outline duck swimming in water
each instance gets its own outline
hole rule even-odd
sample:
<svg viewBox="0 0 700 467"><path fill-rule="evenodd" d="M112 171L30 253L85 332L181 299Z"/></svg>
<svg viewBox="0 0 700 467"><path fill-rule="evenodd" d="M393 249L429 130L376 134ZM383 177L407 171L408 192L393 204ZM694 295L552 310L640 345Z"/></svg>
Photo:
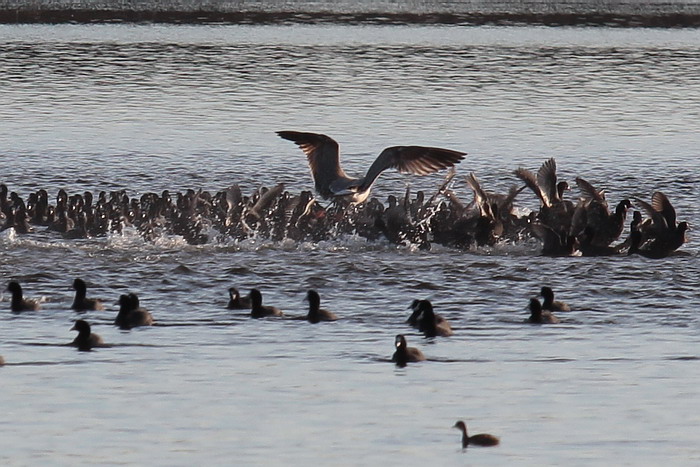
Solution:
<svg viewBox="0 0 700 467"><path fill-rule="evenodd" d="M474 445L486 447L495 446L499 444L500 442L499 438L489 434L477 434L472 436L468 436L467 428L466 423L460 420L455 423L454 428L459 428L462 432L462 448L465 449L470 445Z"/></svg>
<svg viewBox="0 0 700 467"><path fill-rule="evenodd" d="M542 164L536 175L524 168L516 168L515 175L523 181L536 195L540 199L541 206L538 216L539 220L561 237L566 235L569 231L572 218L575 208L572 202L563 199L564 192L569 189L568 183L564 181L558 182L556 172L557 168L555 159L551 158Z"/></svg>
<svg viewBox="0 0 700 467"><path fill-rule="evenodd" d="M335 314L325 309L320 309L320 295L314 290L308 290L306 298L309 303L309 311L306 319L311 323L317 323L321 321L335 321L339 318Z"/></svg>
<svg viewBox="0 0 700 467"><path fill-rule="evenodd" d="M229 301L227 307L229 309L251 309L251 301L250 296L242 297L237 289L233 287L228 289L229 295Z"/></svg>
<svg viewBox="0 0 700 467"><path fill-rule="evenodd" d="M36 311L41 308L39 302L36 300L23 298L23 293L22 288L19 283L15 281L10 281L6 289L12 294L11 305L11 311L15 312L30 311Z"/></svg>
<svg viewBox="0 0 700 467"><path fill-rule="evenodd" d="M438 317L434 312L432 304L429 300L421 300L417 303L416 308L419 313L418 324L418 328L424 333L425 337L431 337L440 336L447 337L454 334L448 321L442 317Z"/></svg>
<svg viewBox="0 0 700 467"><path fill-rule="evenodd" d="M279 317L283 316L283 312L278 308L271 306L266 306L262 305L262 297L261 292L257 289L251 289L250 293L251 303L251 317L254 318L271 317L269 316Z"/></svg>
<svg viewBox="0 0 700 467"><path fill-rule="evenodd" d="M387 169L396 168L402 173L409 173L417 175L426 175L453 166L461 161L467 153L440 148L416 146L397 146L384 149L370 167L364 177L356 178L348 177L340 165L339 148L338 143L328 136L321 134L290 131L280 131L276 133L282 138L296 143L306 155L309 163L317 192L325 199L340 197L347 197L352 204L362 203L368 198L372 185L380 174Z"/></svg>
<svg viewBox="0 0 700 467"><path fill-rule="evenodd" d="M636 198L636 202L650 215L650 220L643 222L639 227L639 238L635 237L634 242L630 247L629 254L636 253L649 258L658 259L666 257L679 248L686 242L686 234L689 229L689 224L685 222L676 223L676 213L675 209L665 194L657 191L652 195L651 204Z"/></svg>
<svg viewBox="0 0 700 467"><path fill-rule="evenodd" d="M585 212L585 224L578 229L588 227L591 234L589 234L591 244L596 247L605 247L609 245L620 237L623 231L627 213L631 206L629 199L624 199L618 203L613 214L609 211L607 202L605 197L604 190L599 190L594 187L587 181L578 176L575 180L582 193L582 202L581 207Z"/></svg>
<svg viewBox="0 0 700 467"><path fill-rule="evenodd" d="M547 286L543 286L540 292L540 296L542 296L544 300L541 307L543 310L550 311L561 311L566 312L571 311L570 306L565 303L561 301L554 301L554 295L553 290Z"/></svg>
<svg viewBox="0 0 700 467"><path fill-rule="evenodd" d="M77 330L79 334L72 342L71 345L76 347L81 351L89 351L93 349L91 348L104 346L104 342L100 336L91 332L91 327L85 320L77 320L71 330Z"/></svg>
<svg viewBox="0 0 700 467"><path fill-rule="evenodd" d="M419 362L427 359L420 349L413 347L408 347L405 337L402 335L397 335L395 339L395 347L396 349L392 357L392 361L396 363L397 366L401 367L405 367L408 362Z"/></svg>
<svg viewBox="0 0 700 467"><path fill-rule="evenodd" d="M74 300L71 308L77 311L94 310L100 311L105 309L104 308L102 301L98 299L90 299L86 298L86 291L87 287L84 281L80 278L76 278L73 283L73 289L76 291Z"/></svg>
<svg viewBox="0 0 700 467"><path fill-rule="evenodd" d="M535 298L531 298L529 304L530 316L527 321L534 324L557 324L561 321L549 311L542 309L540 302Z"/></svg>
<svg viewBox="0 0 700 467"><path fill-rule="evenodd" d="M120 329L127 330L141 326L151 326L154 322L152 315L148 310L140 306L140 302L137 295L133 293L126 295L121 295L119 301L120 309L116 318L114 324L120 327Z"/></svg>

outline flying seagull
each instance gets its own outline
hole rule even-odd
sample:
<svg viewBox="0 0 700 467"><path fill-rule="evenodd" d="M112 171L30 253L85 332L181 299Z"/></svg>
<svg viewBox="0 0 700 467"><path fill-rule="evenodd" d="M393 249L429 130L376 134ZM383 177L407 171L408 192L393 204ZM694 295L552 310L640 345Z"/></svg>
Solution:
<svg viewBox="0 0 700 467"><path fill-rule="evenodd" d="M418 175L426 175L453 166L464 158L466 153L440 148L416 146L395 146L384 149L370 167L363 178L349 178L340 166L339 150L338 143L328 136L321 134L290 131L280 131L276 133L282 138L296 143L306 155L314 179L316 191L325 199L340 197L347 197L351 203L363 203L368 197L372 186L377 177L386 169L395 168L402 173L410 173Z"/></svg>

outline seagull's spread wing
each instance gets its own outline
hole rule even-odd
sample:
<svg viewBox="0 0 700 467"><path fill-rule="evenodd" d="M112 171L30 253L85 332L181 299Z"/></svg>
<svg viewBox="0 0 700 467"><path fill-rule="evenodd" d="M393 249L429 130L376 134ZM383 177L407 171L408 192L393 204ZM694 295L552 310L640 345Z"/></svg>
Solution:
<svg viewBox="0 0 700 467"><path fill-rule="evenodd" d="M333 192L330 188L331 183L340 178L348 178L340 166L338 142L327 136L322 134L288 131L280 131L276 133L282 138L296 143L302 150L306 154L315 184L316 189L323 197L327 198L333 196Z"/></svg>
<svg viewBox="0 0 700 467"><path fill-rule="evenodd" d="M466 153L440 148L414 146L397 146L387 148L378 156L367 172L362 182L361 191L369 188L377 177L385 170L391 168L396 168L399 172L420 175L426 175L448 167L452 167L463 159Z"/></svg>

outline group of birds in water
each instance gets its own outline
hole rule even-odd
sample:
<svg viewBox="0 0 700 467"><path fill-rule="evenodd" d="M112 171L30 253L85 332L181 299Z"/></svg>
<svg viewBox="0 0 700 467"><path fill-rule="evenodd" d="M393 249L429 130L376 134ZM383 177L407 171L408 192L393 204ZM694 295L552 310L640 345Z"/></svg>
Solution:
<svg viewBox="0 0 700 467"><path fill-rule="evenodd" d="M675 210L665 193L654 192L649 202L637 198L620 200L611 211L605 192L579 176L574 180L581 193L575 202L564 197L570 185L558 179L556 161L552 158L544 162L536 173L524 168L515 169L514 175L524 184L512 187L506 195L487 192L472 172L464 179L473 192L473 200L465 203L450 188L456 173L452 168L464 158L465 153L446 149L417 146L390 147L381 152L363 177L353 178L346 175L341 166L337 141L323 134L281 131L277 135L297 144L307 156L317 194L331 203L324 207L310 190L293 196L281 183L271 188L262 187L250 195L243 195L237 184L217 193L190 189L183 193L153 192L130 198L125 191L101 192L95 198L90 191L71 195L60 189L52 205L46 189L30 194L26 202L15 192L10 193L6 185L0 183L0 230L12 228L19 234L31 232L35 226L43 226L68 238L98 237L120 232L131 225L146 239L153 240L165 234L181 235L189 244L203 244L218 236L242 240L253 237L273 240L320 241L352 233L374 241L383 237L396 244L414 245L427 250L434 243L461 249L489 246L535 237L542 242L541 254L550 256L638 254L649 258L664 258L680 248L686 240L688 222L677 222ZM390 168L421 176L451 167L442 185L429 197L422 190L411 195L410 186L400 198L390 194L385 205L369 193L379 174ZM521 216L515 206L515 198L527 187L540 201L540 209ZM641 211L634 211L626 240L614 244L622 235L633 200Z"/></svg>
<svg viewBox="0 0 700 467"><path fill-rule="evenodd" d="M410 306L412 311L406 323L421 332L426 337L447 337L453 334L452 328L448 320L435 312L430 300L413 300ZM141 306L137 294L130 293L119 296L119 310L113 324L123 330L129 330L137 327L154 325L155 321L149 311ZM236 288L232 287L228 290L229 298L227 308L234 310L250 310L250 318L285 317L284 312L275 306L263 305L262 293L257 289L251 289L247 296L242 296ZM555 311L570 311L570 307L562 302L554 300L554 293L550 287L545 286L540 289L540 296L544 297L542 303L536 298L530 298L530 315L526 322L534 324L554 324L560 321L551 313ZM79 335L69 344L81 351L89 351L94 348L109 347L99 335L93 332L89 323L83 319L77 319L71 329L77 331ZM92 311L103 311L105 307L101 299L87 298L87 285L82 279L76 278L72 285L75 293L71 308L77 312ZM405 367L408 363L424 361L426 357L420 349L408 346L405 336L400 334L395 337L395 350L390 360L400 367ZM311 288L306 295L309 306L307 315L291 319L306 320L313 324L325 321L335 321L339 319L336 314L320 306L321 302L319 293ZM41 306L40 301L24 297L21 285L16 281L10 281L6 288L11 294L10 310L16 313L39 310ZM499 438L486 434L468 435L466 424L459 420L454 426L462 431L462 447L466 449L467 445L492 446L499 444ZM4 364L4 360L0 356L0 365Z"/></svg>
<svg viewBox="0 0 700 467"><path fill-rule="evenodd" d="M634 210L627 239L611 247L622 235L631 201L623 198L611 212L605 193L578 176L575 180L581 194L576 203L564 198L569 183L557 179L555 159L546 160L536 173L520 167L513 173L525 185L512 187L507 195L487 192L472 172L465 178L474 195L471 203L462 202L449 187L455 175L452 169L440 188L428 199L420 190L413 198L408 187L402 199L389 195L386 206L368 195L381 172L394 167L401 172L424 175L455 166L467 154L442 148L414 146L390 147L381 152L363 177L349 178L341 168L337 141L323 134L282 131L277 135L298 145L307 156L317 194L333 202L324 208L309 190L292 196L281 183L271 188L262 187L250 196L244 196L237 184L213 195L204 191L145 193L139 198L129 198L125 191L101 192L95 201L91 192L70 195L60 189L53 206L45 189L29 195L27 202L0 183L0 229L13 228L20 235L32 231L32 226L44 226L69 238L84 238L121 232L124 227L133 226L148 240L168 233L180 235L192 244L207 243L212 229L239 240L255 235L275 240L318 241L342 234L356 234L374 241L382 236L397 244L412 243L429 250L431 242L465 249L535 236L541 241L543 256L638 254L650 258L665 258L684 244L689 223L676 221L676 211L666 195L657 190L649 202L633 199L648 218ZM434 312L430 300L414 300L407 323L428 337L453 335L449 321ZM153 325L155 321L134 293L121 295L114 324L122 329ZM228 309L249 309L251 318L283 317L281 309L263 304L261 291L253 289L244 297L233 287L229 291ZM551 287L541 287L542 304L536 297L529 300L529 324L555 324L560 321L552 312L570 310L566 304L555 301ZM71 344L83 352L106 345L85 320L79 318L72 329L79 332ZM408 346L405 336L397 334L392 362L401 367L427 359L420 349ZM337 315L320 307L320 295L314 290L307 291L309 310L304 319L312 323L338 320ZM105 309L101 301L87 298L85 281L74 279L75 298L71 308L77 311ZM7 288L12 294L11 311L39 310L39 302L24 298L20 284L11 280ZM527 187L540 201L540 209L522 217L515 211L514 200ZM460 420L453 426L462 431L462 445L495 446L500 439L488 434L468 435L466 424Z"/></svg>

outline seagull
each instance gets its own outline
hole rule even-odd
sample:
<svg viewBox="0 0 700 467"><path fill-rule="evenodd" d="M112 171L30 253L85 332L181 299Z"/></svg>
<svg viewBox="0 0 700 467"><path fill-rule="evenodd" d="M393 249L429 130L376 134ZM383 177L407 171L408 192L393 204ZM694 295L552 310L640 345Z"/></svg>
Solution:
<svg viewBox="0 0 700 467"><path fill-rule="evenodd" d="M370 167L364 177L358 178L348 177L341 167L338 143L328 136L321 134L290 131L280 131L276 133L282 138L296 143L307 156L317 192L325 199L344 197L349 199L352 204L363 203L368 197L372 186L377 177L386 169L395 168L402 173L410 173L418 175L426 175L453 166L464 158L466 153L440 148L416 146L395 146L384 149Z"/></svg>

